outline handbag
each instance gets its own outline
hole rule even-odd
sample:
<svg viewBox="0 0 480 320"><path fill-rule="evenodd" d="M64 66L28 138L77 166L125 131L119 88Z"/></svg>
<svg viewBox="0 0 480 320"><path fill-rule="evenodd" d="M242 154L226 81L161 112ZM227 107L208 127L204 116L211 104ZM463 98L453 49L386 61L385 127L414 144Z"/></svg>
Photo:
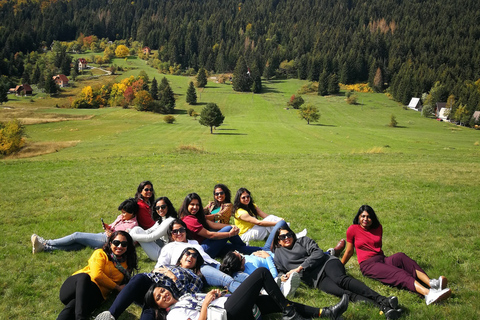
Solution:
<svg viewBox="0 0 480 320"><path fill-rule="evenodd" d="M210 304L207 309L207 320L227 320L227 313L225 309L219 306L214 305Z"/></svg>

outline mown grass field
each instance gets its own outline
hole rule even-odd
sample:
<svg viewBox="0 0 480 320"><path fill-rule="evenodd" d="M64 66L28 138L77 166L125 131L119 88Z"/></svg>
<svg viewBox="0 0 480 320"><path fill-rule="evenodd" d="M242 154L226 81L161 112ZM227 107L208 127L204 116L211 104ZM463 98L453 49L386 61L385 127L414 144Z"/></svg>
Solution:
<svg viewBox="0 0 480 320"><path fill-rule="evenodd" d="M305 94L304 99L318 107L322 115L319 123L308 125L296 115L296 110L286 110L286 101L306 82L295 80L264 81L265 93L257 95L233 92L230 86L209 82L205 89L197 91L200 104L194 107L198 113L206 102L217 102L226 117L224 124L213 133L186 114L185 94L190 78L167 76L177 97L176 124L163 123L162 115L138 112L133 109L108 108L96 110L55 109L55 99L47 99L41 107L28 101L22 104L11 101L6 105L31 110L36 114L60 114L71 117L94 116L88 119L36 124L27 126L29 141L39 143L66 143L74 141L74 146L32 158L1 160L0 167L1 254L0 289L0 319L55 319L62 307L58 294L60 286L70 274L84 266L93 250L31 255L30 234L36 233L47 238L56 238L76 231L101 232L100 216L110 223L117 215L116 208L125 198L134 196L138 182L152 180L157 196L167 195L178 209L187 192L198 192L206 202L212 198L212 188L218 181L227 184L234 192L240 187L250 188L257 204L266 212L281 216L292 223L295 230L308 229L308 235L326 249L343 237L359 206L368 202L376 211L384 227L384 250L388 255L402 250L416 260L432 277L447 276L454 295L445 304L426 306L422 299L414 294L385 286L360 274L355 256L347 265L347 271L384 295L397 295L405 312L403 319L479 319L480 226L479 221L480 132L424 118L379 94L358 94L360 105L347 105L343 96L325 97ZM320 306L336 303L338 299L302 285L295 296L297 301ZM360 304L350 304L345 319L383 319L376 308ZM158 80L164 77L138 60L119 60L117 64L130 63L131 69L119 77L135 75L142 70ZM154 265L140 249L141 272L149 271ZM140 313L140 307L132 306L120 319L135 319ZM388 128L391 114L396 115L399 128Z"/></svg>

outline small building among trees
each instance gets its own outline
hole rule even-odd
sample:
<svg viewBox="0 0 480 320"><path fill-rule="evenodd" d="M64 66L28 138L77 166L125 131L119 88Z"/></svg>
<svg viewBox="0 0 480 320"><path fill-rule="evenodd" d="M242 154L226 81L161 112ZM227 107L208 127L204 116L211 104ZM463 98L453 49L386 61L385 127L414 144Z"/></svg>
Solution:
<svg viewBox="0 0 480 320"><path fill-rule="evenodd" d="M151 50L148 46L144 46L142 50L144 55L149 55L151 54Z"/></svg>
<svg viewBox="0 0 480 320"><path fill-rule="evenodd" d="M21 84L23 85L18 85L14 88L12 88L8 91L10 92L14 92L17 96L24 96L31 95L33 94L33 90L30 85L26 84Z"/></svg>
<svg viewBox="0 0 480 320"><path fill-rule="evenodd" d="M63 74L61 74L53 76L53 81L54 79L55 83L61 87L65 87L68 86L69 79Z"/></svg>
<svg viewBox="0 0 480 320"><path fill-rule="evenodd" d="M78 61L78 70L81 71L88 68L88 64L86 59L84 58L79 58Z"/></svg>
<svg viewBox="0 0 480 320"><path fill-rule="evenodd" d="M421 99L419 98L413 97L413 99L412 97L408 106L408 108L409 108L416 111L421 111L422 109Z"/></svg>

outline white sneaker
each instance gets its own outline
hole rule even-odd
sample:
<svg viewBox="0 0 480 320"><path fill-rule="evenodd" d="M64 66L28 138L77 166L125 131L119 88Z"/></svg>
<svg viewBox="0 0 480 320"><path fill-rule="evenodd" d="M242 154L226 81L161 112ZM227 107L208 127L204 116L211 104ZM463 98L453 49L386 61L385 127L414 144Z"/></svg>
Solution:
<svg viewBox="0 0 480 320"><path fill-rule="evenodd" d="M432 289L439 290L447 288L448 282L447 278L443 276L441 276L437 279L431 279L430 282L430 286Z"/></svg>
<svg viewBox="0 0 480 320"><path fill-rule="evenodd" d="M98 314L95 318L95 320L115 320L115 319L108 310Z"/></svg>
<svg viewBox="0 0 480 320"><path fill-rule="evenodd" d="M31 238L32 248L32 252L33 254L41 252L45 250L45 243L46 241L41 237L36 234L32 234Z"/></svg>
<svg viewBox="0 0 480 320"><path fill-rule="evenodd" d="M296 235L297 239L303 237L307 235L307 230L306 228L301 231L302 232L296 233Z"/></svg>
<svg viewBox="0 0 480 320"><path fill-rule="evenodd" d="M297 272L293 272L290 276L284 283L283 281L283 288L282 292L286 298L292 298L294 295L300 284L300 276Z"/></svg>
<svg viewBox="0 0 480 320"><path fill-rule="evenodd" d="M430 289L429 293L425 296L426 305L429 305L433 303L438 302L445 300L450 297L452 291L448 288L440 290Z"/></svg>

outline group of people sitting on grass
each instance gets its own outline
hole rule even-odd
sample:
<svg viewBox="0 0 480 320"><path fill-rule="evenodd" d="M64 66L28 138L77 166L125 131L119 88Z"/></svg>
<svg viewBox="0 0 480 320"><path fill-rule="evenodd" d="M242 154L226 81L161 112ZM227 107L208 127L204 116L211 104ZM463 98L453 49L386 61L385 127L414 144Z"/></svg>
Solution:
<svg viewBox="0 0 480 320"><path fill-rule="evenodd" d="M135 197L122 202L117 209L122 212L112 224L103 224L104 233L76 232L63 238L47 240L33 233L31 239L34 253L57 250L78 250L88 246L96 249L90 258L86 267L76 272L65 281L60 290L60 299L65 306L57 319L87 319L112 291L119 291L110 309L97 315L96 320L117 319L134 302L143 306L140 320L169 319L213 320L240 319L259 319L262 314L281 313L284 320L320 318L338 319L346 310L349 302L367 302L379 308L387 319L398 319L402 314L397 297L382 296L362 282L346 274L345 265L356 251L362 274L386 284L416 292L424 296L427 305L447 299L451 294L446 278L431 279L416 262L402 252L386 257L382 250L382 227L373 209L367 205L361 206L347 232L347 241L342 239L335 247L324 252L315 241L306 236L306 229L296 234L284 219L264 212L256 205L249 190L240 187L232 205L230 189L223 184L216 184L213 194L214 200L204 207L199 194L191 193L186 196L178 212L167 197L156 198L151 181L144 181L138 187ZM302 280L308 286L342 298L336 305L322 308L308 306L290 301ZM156 261L155 269L146 273L139 273L135 244L140 245L151 260ZM266 240L263 247L249 246L250 242ZM215 287L206 293L200 293L207 287ZM340 255L346 244L346 249L341 260ZM234 225L230 224L232 214Z"/></svg>

